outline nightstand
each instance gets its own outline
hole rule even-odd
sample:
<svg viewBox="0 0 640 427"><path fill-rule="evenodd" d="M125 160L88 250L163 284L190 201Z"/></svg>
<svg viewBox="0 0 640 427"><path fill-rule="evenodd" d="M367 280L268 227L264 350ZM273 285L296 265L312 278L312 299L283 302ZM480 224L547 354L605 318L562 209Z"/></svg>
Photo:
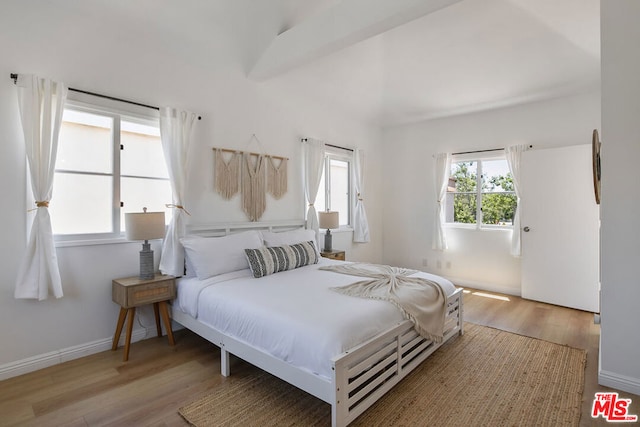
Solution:
<svg viewBox="0 0 640 427"><path fill-rule="evenodd" d="M153 303L158 337L162 336L160 321L161 314L170 345L175 345L166 302L176 297L175 276L156 274L154 279L142 280L138 277L121 278L112 281L112 300L121 306L115 334L113 339L112 350L116 350L125 320L128 316L127 330L123 361L128 361L131 338L136 307Z"/></svg>
<svg viewBox="0 0 640 427"><path fill-rule="evenodd" d="M343 250L336 250L326 251L322 250L320 253L322 257L332 259L345 261L345 251Z"/></svg>

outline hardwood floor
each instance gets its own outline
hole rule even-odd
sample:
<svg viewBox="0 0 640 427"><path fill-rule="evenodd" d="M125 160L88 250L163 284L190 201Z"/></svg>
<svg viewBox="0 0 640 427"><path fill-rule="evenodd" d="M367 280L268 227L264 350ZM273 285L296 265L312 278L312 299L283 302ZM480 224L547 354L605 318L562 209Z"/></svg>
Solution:
<svg viewBox="0 0 640 427"><path fill-rule="evenodd" d="M611 425L601 418L595 419L591 418L591 411L595 393L616 390L598 385L597 380L600 327L594 323L594 315L590 313L528 300L511 296L467 289L465 293L464 317L466 321L553 342L587 350L587 363L585 371L585 383L580 426ZM640 415L640 396L623 392L619 392L621 398L633 399L628 414Z"/></svg>
<svg viewBox="0 0 640 427"><path fill-rule="evenodd" d="M196 399L225 380L220 374L219 349L187 330L175 331L176 347L169 347L165 338L154 338L132 344L129 362L122 362L122 348L93 355L0 382L0 426L26 425L43 426L93 426L114 425L187 426L186 422L177 413L178 408ZM599 326L593 323L593 314L487 292L467 290L465 294L465 320L471 322L587 350L586 378L580 426L606 425L605 420L592 420L590 414L594 392L609 390L597 384ZM232 376L249 375L257 369L234 357L232 361ZM620 393L622 397L633 399L630 414L640 415L640 396Z"/></svg>

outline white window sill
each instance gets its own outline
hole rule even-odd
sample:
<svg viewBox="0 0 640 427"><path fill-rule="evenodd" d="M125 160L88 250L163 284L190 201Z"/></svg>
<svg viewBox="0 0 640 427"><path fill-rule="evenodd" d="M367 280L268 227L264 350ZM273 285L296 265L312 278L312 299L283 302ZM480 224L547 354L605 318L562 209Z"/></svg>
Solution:
<svg viewBox="0 0 640 427"><path fill-rule="evenodd" d="M443 228L457 229L461 229L475 231L487 231L491 232L496 231L509 231L513 230L513 226L498 226L484 225L479 227L475 224L464 224L446 223Z"/></svg>
<svg viewBox="0 0 640 427"><path fill-rule="evenodd" d="M142 243L142 241L138 241L128 240L124 237L100 238L89 239L61 240L54 240L54 244L56 248L73 247L89 246L104 245L123 244L128 243ZM161 240L159 239L155 239L150 241Z"/></svg>
<svg viewBox="0 0 640 427"><path fill-rule="evenodd" d="M93 246L98 245L107 245L116 244L131 243L132 241L127 240L123 237L111 237L113 238L91 239L62 240L55 240L55 248L64 247Z"/></svg>
<svg viewBox="0 0 640 427"><path fill-rule="evenodd" d="M340 228L336 229L331 229L331 234L342 233L349 232L353 232L353 228L349 225L342 225L344 226L340 226ZM324 234L326 233L326 229L319 228L320 234Z"/></svg>

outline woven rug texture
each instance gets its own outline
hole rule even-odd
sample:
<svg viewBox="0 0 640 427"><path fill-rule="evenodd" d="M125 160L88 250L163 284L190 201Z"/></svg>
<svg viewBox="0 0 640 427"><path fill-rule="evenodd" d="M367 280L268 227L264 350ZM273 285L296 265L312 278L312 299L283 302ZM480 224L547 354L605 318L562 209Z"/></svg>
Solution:
<svg viewBox="0 0 640 427"><path fill-rule="evenodd" d="M473 324L465 323L465 335L452 338L350 425L357 426L574 426L579 425L586 359L586 351ZM239 378L230 377L196 401L178 410L183 418L196 427L225 426L331 426L331 406L265 372L261 372Z"/></svg>

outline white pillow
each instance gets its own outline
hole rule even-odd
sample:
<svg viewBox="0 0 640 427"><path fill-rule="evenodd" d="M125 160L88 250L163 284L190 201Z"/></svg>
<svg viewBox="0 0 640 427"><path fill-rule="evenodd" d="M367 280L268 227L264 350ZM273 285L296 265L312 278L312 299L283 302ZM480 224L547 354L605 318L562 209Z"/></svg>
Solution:
<svg viewBox="0 0 640 427"><path fill-rule="evenodd" d="M209 237L191 236L180 239L190 263L200 281L213 276L243 269L249 268L244 249L253 249L260 248L263 244L262 238L260 232L253 230L221 237Z"/></svg>
<svg viewBox="0 0 640 427"><path fill-rule="evenodd" d="M183 277L196 277L196 273L192 263L187 252L185 251L185 276Z"/></svg>
<svg viewBox="0 0 640 427"><path fill-rule="evenodd" d="M314 230L301 229L282 232L277 232L261 231L265 246L273 246L292 245L310 241L314 243L317 255L320 256L318 247L316 234Z"/></svg>

